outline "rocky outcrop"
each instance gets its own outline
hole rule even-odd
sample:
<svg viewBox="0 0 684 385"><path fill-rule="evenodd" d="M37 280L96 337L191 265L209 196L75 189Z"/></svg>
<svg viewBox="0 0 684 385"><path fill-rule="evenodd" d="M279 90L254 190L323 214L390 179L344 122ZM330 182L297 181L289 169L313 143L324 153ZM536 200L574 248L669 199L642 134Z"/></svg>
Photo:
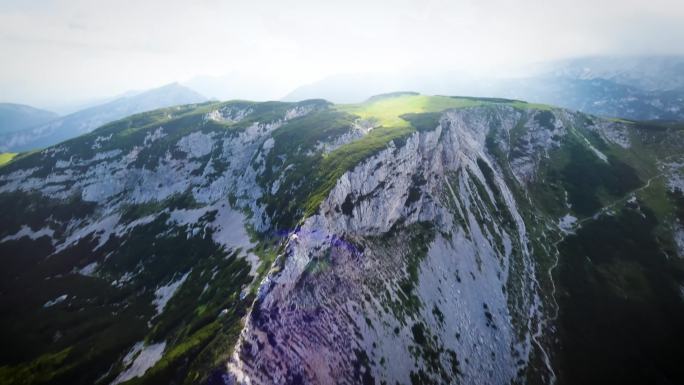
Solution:
<svg viewBox="0 0 684 385"><path fill-rule="evenodd" d="M508 136L522 117L519 111L504 107L497 109L464 109L445 112L434 130L412 134L401 148L393 145L343 175L316 214L291 233L278 271L272 273L260 287L260 294L228 368L238 383L314 383L318 384L357 383L373 378L378 383L408 383L416 379L420 382L452 383L457 378L466 383L507 383L519 380L537 347L531 339L544 315L528 231L502 168L512 165L502 164L487 150L487 136L496 135ZM552 130L563 129L560 122Z"/></svg>

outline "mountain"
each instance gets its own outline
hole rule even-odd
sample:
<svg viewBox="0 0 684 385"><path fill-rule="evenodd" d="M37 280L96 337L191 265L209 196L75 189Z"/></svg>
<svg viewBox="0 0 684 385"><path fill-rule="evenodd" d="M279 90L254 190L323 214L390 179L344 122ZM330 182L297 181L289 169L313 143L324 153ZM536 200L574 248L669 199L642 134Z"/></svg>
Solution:
<svg viewBox="0 0 684 385"><path fill-rule="evenodd" d="M620 56L614 57L597 56L591 57L578 58L543 64L538 71L559 77L567 77L581 79L605 79L620 84L649 91L659 91L684 90L684 57L680 56Z"/></svg>
<svg viewBox="0 0 684 385"><path fill-rule="evenodd" d="M204 97L188 88L175 83L130 96L125 96L103 104L85 109L48 122L38 126L18 132L0 135L0 152L14 151L14 152L31 150L46 147L91 131L100 126L109 122L137 113L175 105L194 103L205 101Z"/></svg>
<svg viewBox="0 0 684 385"><path fill-rule="evenodd" d="M334 75L311 84L301 86L290 92L283 100L300 100L313 97L322 97L339 103L354 103L364 100L372 95L398 89L410 89L430 94L487 96L491 95L559 106L601 116L625 118L639 120L684 120L684 57L646 57L593 57L540 64L536 70L513 77L474 77L468 74L453 72L425 72L391 75L367 73Z"/></svg>
<svg viewBox="0 0 684 385"><path fill-rule="evenodd" d="M35 108L30 106L18 104L6 103L0 103L0 135L18 131L33 127L55 119L59 116L52 112Z"/></svg>
<svg viewBox="0 0 684 385"><path fill-rule="evenodd" d="M631 119L673 121L684 120L684 90L660 90L650 91L617 82L613 80L597 77L593 78L577 78L566 76L541 77L518 79L501 80L482 87L482 93L493 92L498 95L510 98L518 98L557 105L607 117L623 117Z"/></svg>
<svg viewBox="0 0 684 385"><path fill-rule="evenodd" d="M43 384L454 384L568 384L681 383L684 310L684 126L606 119L560 108L508 99L429 96L406 92L376 96L361 104L337 105L320 99L297 102L211 102L167 108L134 115L41 151L20 155L0 168L0 208L5 215L0 230L0 339L0 382Z"/></svg>

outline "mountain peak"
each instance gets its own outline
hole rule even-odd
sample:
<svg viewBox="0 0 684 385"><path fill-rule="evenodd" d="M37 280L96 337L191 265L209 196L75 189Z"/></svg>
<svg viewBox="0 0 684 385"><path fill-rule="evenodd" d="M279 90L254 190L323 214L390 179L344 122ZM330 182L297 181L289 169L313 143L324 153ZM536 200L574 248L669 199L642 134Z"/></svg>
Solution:
<svg viewBox="0 0 684 385"><path fill-rule="evenodd" d="M0 103L0 137L5 134L19 131L34 127L54 119L58 117L58 115L52 112L36 108L26 105L10 103Z"/></svg>
<svg viewBox="0 0 684 385"><path fill-rule="evenodd" d="M139 112L148 111L163 107L202 102L206 101L205 97L185 86L175 83L171 83L157 88L121 97L98 106L94 106L56 119L52 119L46 123L3 136L4 143L0 145L0 151L24 151L49 146L59 142L91 131L98 127L110 122Z"/></svg>

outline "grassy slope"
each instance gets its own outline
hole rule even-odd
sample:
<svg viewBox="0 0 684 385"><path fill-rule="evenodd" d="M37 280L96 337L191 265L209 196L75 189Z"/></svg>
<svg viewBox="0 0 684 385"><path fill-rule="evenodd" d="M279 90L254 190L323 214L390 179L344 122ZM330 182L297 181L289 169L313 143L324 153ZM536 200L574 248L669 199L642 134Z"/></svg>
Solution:
<svg viewBox="0 0 684 385"><path fill-rule="evenodd" d="M554 158L557 181L547 168L544 186L559 185L569 190L574 213L584 220L582 227L559 243L560 263L555 273L560 308L558 337L563 348L558 358L563 383L607 384L631 382L647 383L656 378L668 383L681 383L684 372L674 357L681 357L681 324L684 314L681 304L680 285L684 276L684 266L679 258L672 258L676 251L672 237L672 225L675 221L676 201L668 192L658 164L663 161L673 161L681 157L682 135L677 126L615 120L628 125L631 146L626 149L602 141L589 132L579 129L575 134L583 135L609 158L609 163L599 162L585 150L571 146L564 147L566 153ZM629 202L634 194L638 200Z"/></svg>
<svg viewBox="0 0 684 385"><path fill-rule="evenodd" d="M524 109L530 108L546 110L551 107L540 104L532 104L520 101L504 99L434 96L407 94L397 96L377 97L360 104L344 104L335 106L341 110L356 115L363 119L376 119L383 127L407 127L411 125L400 116L411 113L421 113L438 112L453 108L462 108L498 104L507 104L513 107Z"/></svg>
<svg viewBox="0 0 684 385"><path fill-rule="evenodd" d="M0 312L10 308L17 312L19 302L29 304L20 308L22 323L8 318L2 320L3 339L7 348L0 365L0 383L71 383L86 382L104 373L111 364L119 361L119 353L142 338L155 342L165 339L169 344L163 358L142 378L135 383L169 383L172 378L200 379L225 359L236 339L246 307L253 297L240 297L240 291L251 281L245 260L223 255L224 251L203 237L187 238L185 230L167 229L164 219L135 229L115 242L93 251L93 245L85 241L51 258L48 262L36 261L31 272L3 271L3 281L16 286L8 295L0 297ZM94 155L92 145L96 137L112 134L112 140L104 143L99 151L130 148L143 142L146 134L163 125L167 135L139 157L152 161L157 158L152 152L162 153L175 144L179 137L195 130L218 130L239 131L257 119L266 122L279 119L291 105L286 103L258 103L234 101L174 107L136 115L112 123L92 132L59 145L67 147L64 156L78 154L86 159ZM154 319L149 330L138 317L149 314L150 288L167 281L175 271L191 271L195 271L169 303L164 313ZM56 290L53 286L58 286L59 293L77 290L94 292L102 303L79 312L72 312L58 306L46 310L40 305L48 298L53 298ZM36 251L36 243L25 238L19 241L0 244L0 255L6 256L5 264L26 266L24 257L46 255L50 250ZM254 109L254 115L234 124L205 121L203 115L213 109L236 104ZM171 207L192 208L195 201L176 199L124 208L123 215L130 221ZM134 290L108 288L107 279L125 271L134 271L139 264L151 276L138 276ZM100 265L100 278L85 278L62 270L75 264L82 265L85 259L101 261L108 252L111 263ZM50 165L42 153L24 153L11 165L20 169L40 164L49 171ZM39 228L55 210L49 207L36 206L37 198L29 196L36 219ZM46 287L41 278L25 281L4 277L49 276L60 272L64 278L50 280L52 286ZM123 297L129 304L127 314L119 313L115 323L111 322L111 311ZM0 207L16 207L16 195L0 195ZM27 224L26 205L11 217ZM57 343L51 342L55 329L63 334ZM11 222L1 230L16 232ZM74 298L86 299L90 295L79 292ZM196 256L182 245L202 252ZM58 208L64 208L67 203L54 201ZM217 316L222 309L229 309L225 315Z"/></svg>
<svg viewBox="0 0 684 385"><path fill-rule="evenodd" d="M361 139L345 144L324 157L317 174L321 181L320 185L311 196L305 206L307 214L312 214L334 186L336 182L346 171L351 169L360 162L385 148L391 141L404 138L418 130L411 122L407 115L437 113L448 109L474 107L501 104L506 104L518 109L527 109L531 108L547 110L552 107L539 104L531 104L521 101L501 99L437 96L431 96L407 93L373 97L364 103L335 105L336 109L356 116L361 119L373 121L379 126L372 130Z"/></svg>
<svg viewBox="0 0 684 385"><path fill-rule="evenodd" d="M11 161L17 154L18 153L0 153L0 166L5 164Z"/></svg>
<svg viewBox="0 0 684 385"><path fill-rule="evenodd" d="M475 100L462 99L440 96L412 95L401 95L394 97L379 98L360 104L349 104L335 106L341 110L358 116L362 119L375 119L382 127L410 127L409 123L399 116L409 113L416 113L437 112L451 108L457 108L477 106L483 103Z"/></svg>

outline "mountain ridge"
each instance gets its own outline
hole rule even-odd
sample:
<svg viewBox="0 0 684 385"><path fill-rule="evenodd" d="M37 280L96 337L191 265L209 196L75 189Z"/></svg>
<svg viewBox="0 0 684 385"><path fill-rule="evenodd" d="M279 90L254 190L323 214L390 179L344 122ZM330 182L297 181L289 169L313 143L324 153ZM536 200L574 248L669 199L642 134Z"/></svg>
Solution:
<svg viewBox="0 0 684 385"><path fill-rule="evenodd" d="M173 83L129 96L124 96L100 105L90 107L59 118L38 126L29 128L18 132L7 134L2 137L4 144L0 145L0 151L23 151L36 149L56 144L62 141L90 131L106 123L135 113L162 107L203 101L207 99L192 90L177 83Z"/></svg>
<svg viewBox="0 0 684 385"><path fill-rule="evenodd" d="M680 107L684 101L684 79L681 75L684 61L682 56L664 56L608 57L600 56L541 63L534 69L499 77L477 76L456 72L409 72L402 74L372 73L359 73L337 74L296 88L282 99L291 101L316 96L340 103L360 102L375 94L400 89L410 89L429 94L464 94L476 96L492 95L554 105L600 116L627 118L637 120L684 120L684 110Z"/></svg>
<svg viewBox="0 0 684 385"><path fill-rule="evenodd" d="M54 119L58 117L56 113L22 104L10 103L0 103L0 135L12 132L19 131L33 127Z"/></svg>
<svg viewBox="0 0 684 385"><path fill-rule="evenodd" d="M0 168L0 208L13 215L0 228L0 253L5 259L0 302L3 335L13 354L0 356L0 379L17 384L30 372L34 382L119 383L428 383L593 382L583 376L584 361L601 360L616 383L636 374L615 375L611 359L637 346L645 349L644 362L655 363L648 347L626 338L607 355L598 350L583 359L574 323L589 328L598 347L611 349L610 332L598 333L601 313L582 323L583 306L593 303L572 282L598 276L613 284L607 287L588 282L608 307L620 302L626 311L650 312L625 282L635 277L646 288L643 300L665 306L675 318L655 316L663 328L675 327L682 307L671 300L678 295L678 258L645 260L591 254L596 263L584 263L582 248L592 240L594 221L613 221L606 248L619 248L625 230L645 228L637 244L650 255L684 255L684 229L674 216L682 188L684 131L677 127L605 119L551 106L494 98L465 98L399 93L351 105L336 105L323 100L257 103L246 101L211 102L172 107L134 115L47 149L20 156ZM39 325L41 332L27 342L25 329ZM668 378L679 378L674 366L665 366ZM676 353L676 340L660 345ZM645 325L644 336L655 329Z"/></svg>

